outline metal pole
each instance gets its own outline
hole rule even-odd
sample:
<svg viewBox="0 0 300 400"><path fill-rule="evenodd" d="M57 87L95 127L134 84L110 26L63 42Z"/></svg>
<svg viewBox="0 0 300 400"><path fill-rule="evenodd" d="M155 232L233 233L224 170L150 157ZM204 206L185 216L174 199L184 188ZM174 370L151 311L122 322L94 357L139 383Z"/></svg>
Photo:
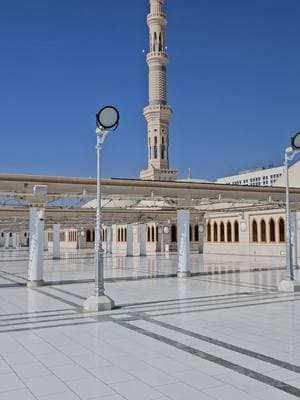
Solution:
<svg viewBox="0 0 300 400"><path fill-rule="evenodd" d="M105 136L106 132L102 130L97 131L97 143L96 147L97 153L97 196L96 219L96 225L95 256L95 290L95 296L103 296L104 294L103 266L103 251L102 246L101 223L101 154L102 146Z"/></svg>
<svg viewBox="0 0 300 400"><path fill-rule="evenodd" d="M287 280L294 281L294 274L292 258L291 232L290 208L289 191L289 175L288 162L289 158L286 149L285 156L285 164L286 186L286 270Z"/></svg>

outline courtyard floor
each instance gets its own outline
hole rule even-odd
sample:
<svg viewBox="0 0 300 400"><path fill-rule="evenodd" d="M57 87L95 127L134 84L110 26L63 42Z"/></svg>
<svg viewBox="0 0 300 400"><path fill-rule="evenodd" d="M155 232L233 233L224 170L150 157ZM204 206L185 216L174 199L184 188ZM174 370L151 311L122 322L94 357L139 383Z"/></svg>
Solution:
<svg viewBox="0 0 300 400"><path fill-rule="evenodd" d="M82 311L83 301L92 294L94 269L92 253L86 251L63 253L60 261L51 261L51 254L45 257L45 286L34 289L25 288L28 251L2 251L0 253L0 400L71 400L75 399L128 400L248 400L252 399L275 400L300 398L300 294L286 294L277 292L277 283L284 278L284 258L191 255L192 278L175 278L177 262L177 255L138 257L105 257L106 294L115 300L117 308L110 312L88 314Z"/></svg>

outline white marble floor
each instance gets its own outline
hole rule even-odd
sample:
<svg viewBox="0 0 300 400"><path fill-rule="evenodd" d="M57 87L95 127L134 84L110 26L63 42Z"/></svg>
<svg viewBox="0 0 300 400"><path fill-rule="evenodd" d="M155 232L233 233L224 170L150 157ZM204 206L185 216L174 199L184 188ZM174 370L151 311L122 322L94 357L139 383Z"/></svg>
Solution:
<svg viewBox="0 0 300 400"><path fill-rule="evenodd" d="M190 278L177 278L167 276L176 272L176 257L106 258L106 293L116 301L117 308L109 312L91 314L82 312L82 303L92 292L93 262L82 253L54 262L50 259L45 262L45 279L53 284L31 290L24 286L27 266L26 257L18 254L0 252L0 400L38 399L47 400L99 399L104 400L215 400L273 400L295 399L300 397L300 295L279 293L276 288L284 273L282 259L229 257L191 255L192 268L196 275ZM248 271L255 268L262 271Z"/></svg>

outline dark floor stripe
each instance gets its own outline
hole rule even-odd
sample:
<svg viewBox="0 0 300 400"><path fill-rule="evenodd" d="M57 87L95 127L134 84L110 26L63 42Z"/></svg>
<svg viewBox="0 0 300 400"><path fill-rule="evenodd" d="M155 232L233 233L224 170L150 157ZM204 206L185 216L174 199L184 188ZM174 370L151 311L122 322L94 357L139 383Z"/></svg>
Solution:
<svg viewBox="0 0 300 400"><path fill-rule="evenodd" d="M249 284L259 288L263 288L266 290L272 288L277 288L277 286L271 285L266 285L262 283L254 282L239 282L239 284ZM236 283L234 280L213 278L213 279L210 280L214 282L230 283L234 284Z"/></svg>
<svg viewBox="0 0 300 400"><path fill-rule="evenodd" d="M69 291L54 287L50 286L49 289L72 296L81 300L85 300L86 298L86 297L78 295L78 294L73 293Z"/></svg>
<svg viewBox="0 0 300 400"><path fill-rule="evenodd" d="M268 302L261 302L245 304L232 306L222 307L210 308L193 310L183 311L172 312L168 313L152 314L153 317L167 316L174 315L184 314L195 313L211 311L215 311L225 309L239 308L266 305L273 304L291 302L300 301L300 299L290 298L292 299L287 300Z"/></svg>
<svg viewBox="0 0 300 400"><path fill-rule="evenodd" d="M205 279L202 278L198 279L202 282L205 282L217 284L238 287L236 286L243 288L250 288L254 290L264 290L268 289L270 291L277 291L277 288L274 286L270 286L266 287L262 286L262 287L258 285L250 283L245 282L245 283L231 281L216 279Z"/></svg>
<svg viewBox="0 0 300 400"><path fill-rule="evenodd" d="M76 309L82 309L82 307L78 304L62 298L58 296L56 296L43 290L35 288L29 289L51 298L60 302L61 303L68 304L66 305L72 306Z"/></svg>
<svg viewBox="0 0 300 400"><path fill-rule="evenodd" d="M134 326L129 323L123 321L119 321L115 320L114 323L138 333L156 340L198 357L229 369L234 371L245 376L252 378L265 384L300 398L300 389L281 381L272 378L250 369L244 367L208 353L199 350L189 346L183 344L177 341L165 337L141 328Z"/></svg>
<svg viewBox="0 0 300 400"><path fill-rule="evenodd" d="M0 314L0 318L5 317L14 316L34 314L51 313L62 312L75 310L72 308L67 308L65 309L57 309L51 310L37 311L33 311L29 312L27 311L16 313L4 314Z"/></svg>
<svg viewBox="0 0 300 400"><path fill-rule="evenodd" d="M123 308L134 309L140 307L151 307L155 304L165 303L186 302L193 302L193 300L198 301L204 301L212 299L218 300L220 301L227 297L229 298L233 298L233 296L241 296L241 298L260 295L266 295L267 293L268 292L261 293L263 292L236 292L232 293L224 294L220 295L202 296L193 297L179 298L167 300L168 299L162 300L152 301L136 303L128 303L120 304L119 306Z"/></svg>
<svg viewBox="0 0 300 400"><path fill-rule="evenodd" d="M13 323L9 323L1 324L1 320L0 323L0 333L2 327L15 326L20 326L30 324L35 325L33 324L48 323L60 321L77 320L82 319L89 318L82 315L81 316L65 318L55 318L51 320L52 319L43 319L39 320L18 322L14 323L15 322L11 321Z"/></svg>
<svg viewBox="0 0 300 400"><path fill-rule="evenodd" d="M51 314L47 314L47 312L44 312L44 313L40 315L28 316L18 317L2 318L1 314L0 317L0 324L3 322L9 322L27 320L32 320L31 323L37 322L41 322L37 320L40 318L49 318L63 316L61 317L70 316L74 316L77 314L75 313L67 313Z"/></svg>
<svg viewBox="0 0 300 400"><path fill-rule="evenodd" d="M145 316L145 320L154 324L180 333L200 340L232 351L266 362L297 373L300 373L300 366L296 365L259 353L225 342L209 337L175 326L171 324L160 321L150 317Z"/></svg>
<svg viewBox="0 0 300 400"><path fill-rule="evenodd" d="M168 305L171 307L162 307L160 308L158 304L156 308L144 310L146 312L166 311L170 310L183 309L187 310L193 308L199 307L214 306L226 304L230 305L231 304L246 304L249 302L253 301L253 297L249 299L243 299L233 298L233 300L237 299L236 301L232 301L232 299L225 299L227 300L222 299L218 301L207 301L203 304L199 304L200 302L195 301L196 304L187 303L187 305L181 303L177 304L172 304ZM271 295L267 297L263 297L257 300L257 301L264 300L281 299L280 298L279 296L271 296Z"/></svg>
<svg viewBox="0 0 300 400"><path fill-rule="evenodd" d="M48 329L62 327L70 326L85 325L98 323L100 322L95 320L93 321L89 321L72 323L60 324L56 324L49 326L39 326L22 328L12 329L8 329L0 330L0 334L3 333L21 332L24 331L31 331L44 329Z"/></svg>

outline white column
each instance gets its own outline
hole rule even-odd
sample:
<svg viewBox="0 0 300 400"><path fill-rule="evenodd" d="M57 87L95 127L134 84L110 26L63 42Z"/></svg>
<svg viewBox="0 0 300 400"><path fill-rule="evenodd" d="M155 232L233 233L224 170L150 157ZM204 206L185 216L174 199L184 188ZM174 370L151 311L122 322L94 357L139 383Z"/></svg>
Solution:
<svg viewBox="0 0 300 400"><path fill-rule="evenodd" d="M43 242L44 236L44 209L40 208L30 208L29 224L30 228L30 243L29 256L28 275L28 279L27 286L31 287L34 286L39 286L43 284L43 250L44 246Z"/></svg>
<svg viewBox="0 0 300 400"><path fill-rule="evenodd" d="M44 251L47 251L48 249L48 231L44 231Z"/></svg>
<svg viewBox="0 0 300 400"><path fill-rule="evenodd" d="M127 227L127 256L133 256L133 233L134 225L132 224L128 224Z"/></svg>
<svg viewBox="0 0 300 400"><path fill-rule="evenodd" d="M7 250L9 247L9 238L10 240L9 235L9 233L5 232L4 235L4 246Z"/></svg>
<svg viewBox="0 0 300 400"><path fill-rule="evenodd" d="M147 235L147 225L145 224L141 224L139 225L140 231L139 239L140 249L140 256L146 256L147 252L146 253Z"/></svg>
<svg viewBox="0 0 300 400"><path fill-rule="evenodd" d="M199 253L202 254L203 252L204 237L205 231L204 224L200 223L199 225L198 223L198 230L199 246Z"/></svg>
<svg viewBox="0 0 300 400"><path fill-rule="evenodd" d="M189 254L190 250L189 237L189 228L190 214L189 210L177 210L177 231L178 253L178 266L177 277L183 277L190 276L189 265Z"/></svg>
<svg viewBox="0 0 300 400"><path fill-rule="evenodd" d="M53 259L60 259L60 224L54 224L53 227Z"/></svg>
<svg viewBox="0 0 300 400"><path fill-rule="evenodd" d="M112 254L112 228L111 226L107 226L106 229L106 253L108 254Z"/></svg>
<svg viewBox="0 0 300 400"><path fill-rule="evenodd" d="M20 233L16 233L16 248L19 248L20 246Z"/></svg>
<svg viewBox="0 0 300 400"><path fill-rule="evenodd" d="M117 233L118 233L117 228L117 226L118 225L114 224L112 226L112 252L113 254L117 252L118 250Z"/></svg>
<svg viewBox="0 0 300 400"><path fill-rule="evenodd" d="M13 232L12 237L12 246L15 250L17 247L17 233L15 232Z"/></svg>

